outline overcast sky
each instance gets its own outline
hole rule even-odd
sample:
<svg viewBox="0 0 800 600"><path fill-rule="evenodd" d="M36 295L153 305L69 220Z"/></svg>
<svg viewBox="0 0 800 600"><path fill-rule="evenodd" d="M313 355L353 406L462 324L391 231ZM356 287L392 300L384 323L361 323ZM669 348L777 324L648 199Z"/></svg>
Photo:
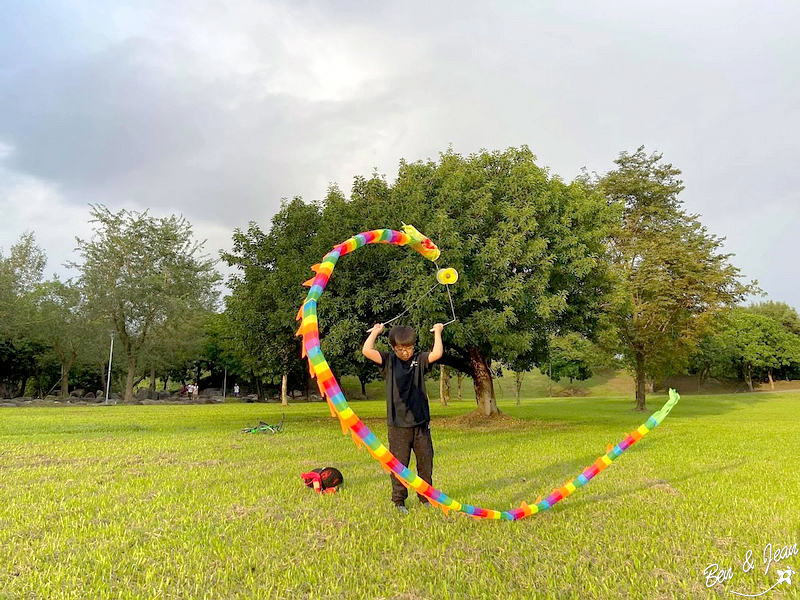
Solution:
<svg viewBox="0 0 800 600"><path fill-rule="evenodd" d="M400 160L434 159L450 145L461 154L527 144L551 172L571 181L583 168L603 174L619 154L643 145L683 171L685 209L699 215L711 233L727 238L725 249L748 279L757 279L769 298L800 306L800 8L798 0L661 2L630 0L571 2L494 2L266 1L208 2L203 0L160 2L0 0L0 247L6 252L24 230L33 230L49 258L47 275L68 273L61 264L76 257L74 237L91 235L88 203L186 216L211 255L229 247L232 231L254 219L266 229L282 198L321 199L332 182L348 193L354 176L377 171L393 181Z"/></svg>

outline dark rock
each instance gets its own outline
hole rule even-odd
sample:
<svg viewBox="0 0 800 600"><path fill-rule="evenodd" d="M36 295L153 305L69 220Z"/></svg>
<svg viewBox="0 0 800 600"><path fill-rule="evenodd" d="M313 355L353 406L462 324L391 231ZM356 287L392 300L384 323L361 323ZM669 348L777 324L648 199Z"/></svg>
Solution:
<svg viewBox="0 0 800 600"><path fill-rule="evenodd" d="M91 399L95 399L95 394L92 392L87 392L83 397L83 398L88 400Z"/></svg>
<svg viewBox="0 0 800 600"><path fill-rule="evenodd" d="M11 398L15 397L18 393L17 386L12 384L8 384L0 381L0 398Z"/></svg>

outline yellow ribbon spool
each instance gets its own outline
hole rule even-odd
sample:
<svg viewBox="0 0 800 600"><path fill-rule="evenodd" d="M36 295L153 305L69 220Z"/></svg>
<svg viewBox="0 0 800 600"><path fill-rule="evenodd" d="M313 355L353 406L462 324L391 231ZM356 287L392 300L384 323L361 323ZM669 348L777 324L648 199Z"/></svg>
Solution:
<svg viewBox="0 0 800 600"><path fill-rule="evenodd" d="M449 285L457 282L458 278L458 272L453 268L444 268L437 271L436 277L438 282L444 285Z"/></svg>

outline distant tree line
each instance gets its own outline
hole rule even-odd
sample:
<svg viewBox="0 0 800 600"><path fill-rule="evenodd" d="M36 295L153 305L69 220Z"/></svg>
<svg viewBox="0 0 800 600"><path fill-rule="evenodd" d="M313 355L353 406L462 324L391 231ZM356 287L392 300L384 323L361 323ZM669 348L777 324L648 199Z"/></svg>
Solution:
<svg viewBox="0 0 800 600"><path fill-rule="evenodd" d="M266 230L253 221L246 230L234 230L232 249L221 256L235 271L222 307L218 301L218 275L183 217L153 218L147 214L93 207L94 236L79 242L75 281L42 280L45 258L29 232L0 259L0 379L9 391L42 394L57 386L63 395L73 386L104 389L111 333L120 351L112 373L127 401L143 379L179 382L205 377L219 385L224 373L263 397L277 390L309 389L308 369L302 360L295 316L308 290L301 284L313 275L311 269L334 245L361 231L412 223L443 249L439 265L458 269L460 280L450 288L457 320L444 330L446 369L472 378L478 409L488 415L498 412L492 380L503 367L520 373L537 367L553 379L587 379L597 368L625 366L636 379L636 407L643 411L651 384L677 373L753 382L800 377L800 320L794 308L776 301L741 307L744 298L759 291L755 283L745 283L718 239L682 208L680 171L655 154L621 152L614 169L604 175L584 174L568 184L539 166L528 147L462 156L449 149L435 161L402 162L393 184L378 174L355 178L349 197L333 185L321 201L285 200ZM405 312L401 322L417 328L421 348L430 345L430 325L450 319L450 302L442 286L435 288L435 266L409 250L374 244L341 260L318 308L323 351L337 374L357 376L363 390L379 373L359 352L368 327Z"/></svg>
<svg viewBox="0 0 800 600"><path fill-rule="evenodd" d="M114 337L113 381L126 402L131 400L135 386L150 376L150 387L154 389L158 375L164 382L194 380L202 361L209 362L202 349L213 329L218 291L214 288L219 278L212 261L199 255L201 246L194 241L190 224L181 217L154 218L145 213L124 211L113 213L103 206L92 207L94 234L90 240L77 240L81 262L70 263L80 275L67 281L42 279L46 258L31 232L23 234L7 256L0 254L0 380L5 396L69 395L70 387L105 393L111 341Z"/></svg>

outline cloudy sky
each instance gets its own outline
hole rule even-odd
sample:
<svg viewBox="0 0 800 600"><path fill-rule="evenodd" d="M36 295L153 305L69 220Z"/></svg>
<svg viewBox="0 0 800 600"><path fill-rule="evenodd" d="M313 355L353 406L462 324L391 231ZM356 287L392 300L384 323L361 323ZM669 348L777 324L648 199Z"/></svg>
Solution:
<svg viewBox="0 0 800 600"><path fill-rule="evenodd" d="M74 236L89 236L89 203L188 217L210 254L229 247L232 230L254 220L267 227L282 198L319 199L333 182L348 192L353 177L377 171L393 181L399 161L434 158L449 146L461 154L527 144L550 171L569 181L584 168L604 174L620 151L654 150L683 171L685 209L700 216L710 232L727 239L726 248L748 279L758 279L769 298L800 306L800 2L795 0L662 2L635 0L568 2L496 2L266 1L209 2L204 0L160 2L0 0L0 246L6 252L24 230L32 230L50 258L47 274L66 273L63 262L74 258Z"/></svg>

